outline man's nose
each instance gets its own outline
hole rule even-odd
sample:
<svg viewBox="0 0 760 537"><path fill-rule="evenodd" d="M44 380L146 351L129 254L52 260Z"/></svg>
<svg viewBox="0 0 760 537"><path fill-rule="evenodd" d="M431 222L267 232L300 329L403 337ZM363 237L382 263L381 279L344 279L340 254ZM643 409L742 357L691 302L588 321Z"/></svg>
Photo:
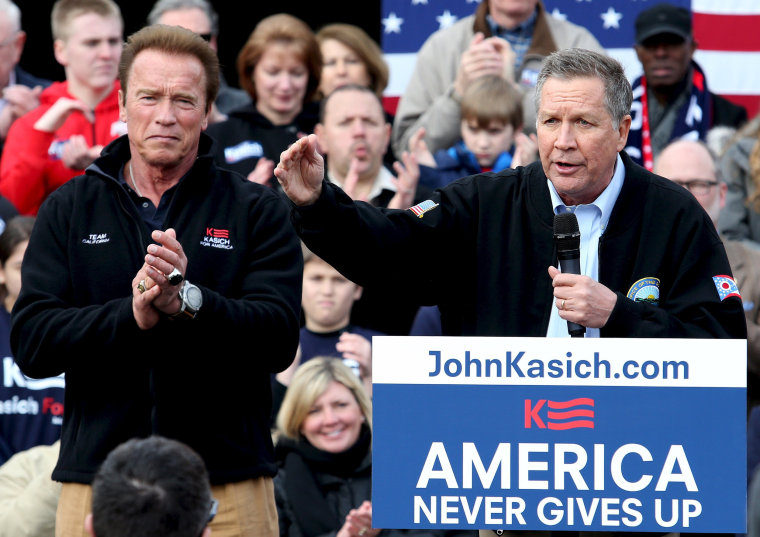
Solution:
<svg viewBox="0 0 760 537"><path fill-rule="evenodd" d="M575 137L575 132L572 124L568 122L563 122L558 131L554 146L561 150L569 149L575 147L576 142Z"/></svg>

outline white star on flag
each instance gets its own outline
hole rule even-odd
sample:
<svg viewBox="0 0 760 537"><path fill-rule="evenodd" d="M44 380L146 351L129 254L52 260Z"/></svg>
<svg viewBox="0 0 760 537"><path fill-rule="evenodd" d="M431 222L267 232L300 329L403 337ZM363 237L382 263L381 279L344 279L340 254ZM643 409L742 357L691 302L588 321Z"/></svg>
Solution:
<svg viewBox="0 0 760 537"><path fill-rule="evenodd" d="M457 16L453 15L449 10L445 10L443 14L436 17L436 20L439 24L439 29L447 28L454 24L457 20Z"/></svg>
<svg viewBox="0 0 760 537"><path fill-rule="evenodd" d="M395 13L396 12L391 12L387 17L382 19L382 23L384 27L384 31L386 34L397 33L401 33L401 26L405 20L403 18L399 18Z"/></svg>
<svg viewBox="0 0 760 537"><path fill-rule="evenodd" d="M559 20L563 20L563 21L567 20L567 18L566 14L561 13L559 9L555 7L551 13L551 16Z"/></svg>
<svg viewBox="0 0 760 537"><path fill-rule="evenodd" d="M609 7L607 12L603 13L600 15L603 20L603 28L608 29L612 28L619 29L620 27L619 22L623 15L615 10L613 7Z"/></svg>
<svg viewBox="0 0 760 537"><path fill-rule="evenodd" d="M412 5L417 5L421 4L426 5L428 4L428 0L412 0Z"/></svg>

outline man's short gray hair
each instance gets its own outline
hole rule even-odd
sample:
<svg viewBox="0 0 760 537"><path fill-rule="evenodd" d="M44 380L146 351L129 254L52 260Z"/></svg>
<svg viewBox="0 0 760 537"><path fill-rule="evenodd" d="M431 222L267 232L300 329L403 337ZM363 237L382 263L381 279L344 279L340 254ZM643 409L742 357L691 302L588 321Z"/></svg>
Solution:
<svg viewBox="0 0 760 537"><path fill-rule="evenodd" d="M8 18L11 24L13 33L21 31L21 14L20 10L16 4L9 0L0 0L0 13L4 13Z"/></svg>
<svg viewBox="0 0 760 537"><path fill-rule="evenodd" d="M147 20L149 25L157 24L162 15L169 11L195 9L199 9L204 12L210 22L211 34L214 36L218 35L218 15L211 5L207 0L159 0L153 7L148 16Z"/></svg>
<svg viewBox="0 0 760 537"><path fill-rule="evenodd" d="M548 78L557 78L563 80L571 80L577 78L595 77L603 81L605 89L605 105L611 117L616 128L625 117L630 114L632 99L632 89L621 64L616 60L603 54L581 48L572 48L554 52L545 59L537 79L534 100L537 113L540 107L542 89Z"/></svg>

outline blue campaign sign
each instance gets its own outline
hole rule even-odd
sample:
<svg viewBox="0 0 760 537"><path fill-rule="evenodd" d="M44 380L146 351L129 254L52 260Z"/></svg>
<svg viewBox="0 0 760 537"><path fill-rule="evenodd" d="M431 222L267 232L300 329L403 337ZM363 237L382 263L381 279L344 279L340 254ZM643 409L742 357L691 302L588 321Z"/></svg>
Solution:
<svg viewBox="0 0 760 537"><path fill-rule="evenodd" d="M651 340L504 338L375 338L373 342L373 526L383 528L444 528L668 532L745 532L746 515L746 342L738 340Z"/></svg>

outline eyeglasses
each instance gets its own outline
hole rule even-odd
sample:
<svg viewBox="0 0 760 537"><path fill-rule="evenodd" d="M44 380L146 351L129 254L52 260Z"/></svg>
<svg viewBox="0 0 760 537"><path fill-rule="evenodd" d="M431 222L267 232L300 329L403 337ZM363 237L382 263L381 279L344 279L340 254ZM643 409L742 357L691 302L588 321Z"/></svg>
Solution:
<svg viewBox="0 0 760 537"><path fill-rule="evenodd" d="M201 537L202 537L206 527L212 522L217 514L218 508L219 503L217 499L212 498L210 507L209 512L208 518L201 532Z"/></svg>
<svg viewBox="0 0 760 537"><path fill-rule="evenodd" d="M695 195L704 195L709 193L711 189L719 184L718 181L713 180L695 179L690 180L673 180L673 182L685 188Z"/></svg>
<svg viewBox="0 0 760 537"><path fill-rule="evenodd" d="M207 521L207 524L212 522L216 515L217 515L219 503L218 499L212 498L212 501L210 506L209 517Z"/></svg>

